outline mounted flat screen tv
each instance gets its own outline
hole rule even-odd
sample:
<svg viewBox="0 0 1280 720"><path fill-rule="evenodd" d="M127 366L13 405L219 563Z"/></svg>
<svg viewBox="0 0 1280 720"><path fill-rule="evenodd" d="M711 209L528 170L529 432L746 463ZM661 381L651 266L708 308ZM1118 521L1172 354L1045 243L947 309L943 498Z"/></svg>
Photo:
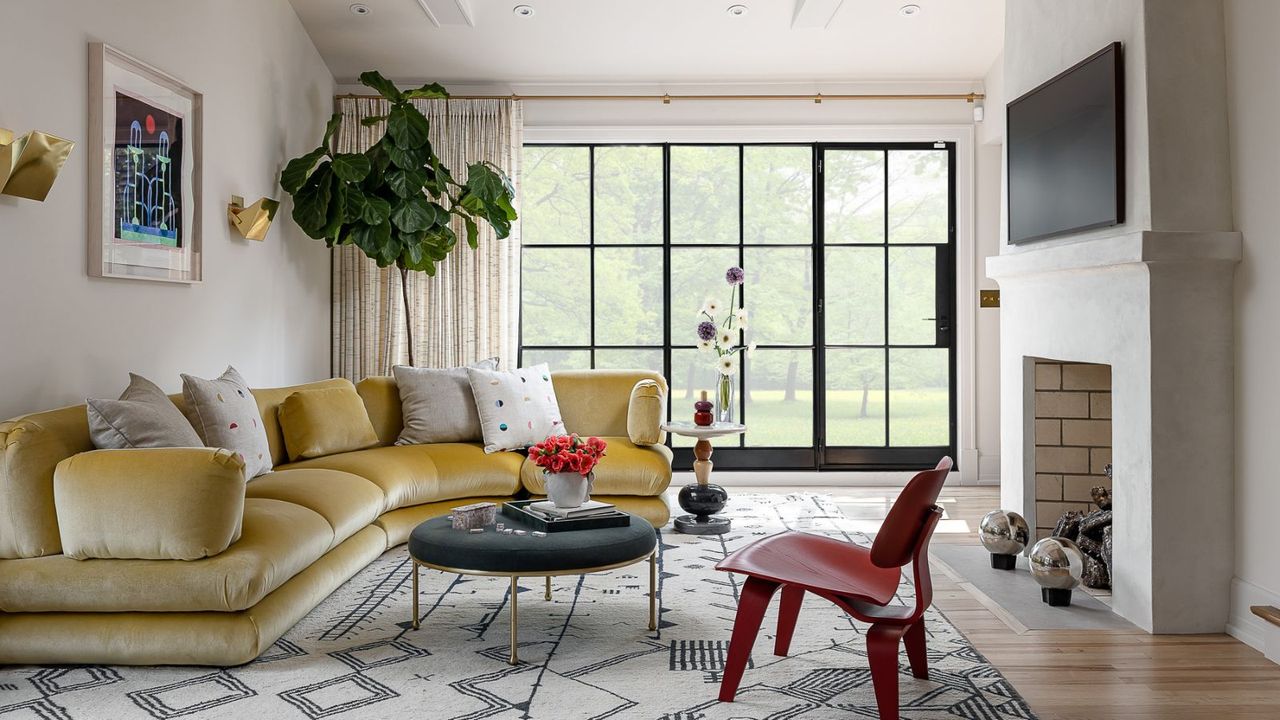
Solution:
<svg viewBox="0 0 1280 720"><path fill-rule="evenodd" d="M1123 102L1121 43L1115 42L1007 105L1008 242L1023 243L1123 222L1124 195Z"/></svg>

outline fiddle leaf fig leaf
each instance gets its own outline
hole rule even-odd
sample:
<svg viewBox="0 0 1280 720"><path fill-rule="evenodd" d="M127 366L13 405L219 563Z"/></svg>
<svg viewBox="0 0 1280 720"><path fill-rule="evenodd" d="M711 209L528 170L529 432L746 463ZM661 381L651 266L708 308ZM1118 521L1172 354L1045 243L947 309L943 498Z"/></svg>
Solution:
<svg viewBox="0 0 1280 720"><path fill-rule="evenodd" d="M363 221L369 224L377 225L386 222L390 217L392 207L389 201L382 198L374 196L365 196L365 204L363 208Z"/></svg>
<svg viewBox="0 0 1280 720"><path fill-rule="evenodd" d="M414 148L402 148L394 144L386 146L386 153L391 163L402 169L422 169L426 162L429 146Z"/></svg>
<svg viewBox="0 0 1280 720"><path fill-rule="evenodd" d="M363 223L356 225L352 233L352 240L367 256L376 261L381 257L383 248L391 241L391 226L390 221L374 225ZM386 267L380 261L379 267Z"/></svg>
<svg viewBox="0 0 1280 720"><path fill-rule="evenodd" d="M372 164L369 158L362 154L348 153L336 155L332 162L333 169L337 176L345 181L355 183L362 181L371 172Z"/></svg>
<svg viewBox="0 0 1280 720"><path fill-rule="evenodd" d="M400 102L404 99L403 93L396 88L395 84L383 76L377 71L367 71L362 73L359 77L360 82L368 87L372 88L385 98L395 103Z"/></svg>
<svg viewBox="0 0 1280 720"><path fill-rule="evenodd" d="M307 181L312 169L321 158L325 157L328 150L324 147L320 147L287 163L281 174L280 183L282 188L291 195L296 195Z"/></svg>
<svg viewBox="0 0 1280 720"><path fill-rule="evenodd" d="M405 233L413 233L426 230L434 225L436 220L436 210L421 194L402 199L392 212L391 219L396 228Z"/></svg>
<svg viewBox="0 0 1280 720"><path fill-rule="evenodd" d="M420 170L410 170L397 168L387 172L385 178L387 185L395 195L404 198L421 194L426 180L425 174Z"/></svg>
<svg viewBox="0 0 1280 720"><path fill-rule="evenodd" d="M414 107L406 103L401 103L393 106L388 117L388 134L397 146L408 149L422 147L428 143L430 124L424 115Z"/></svg>
<svg viewBox="0 0 1280 720"><path fill-rule="evenodd" d="M341 113L334 113L327 123L323 139L321 146L327 149L331 147L331 141L334 136L340 127L343 117Z"/></svg>
<svg viewBox="0 0 1280 720"><path fill-rule="evenodd" d="M344 215L344 221L347 225L362 220L366 211L367 202L367 198L363 193L353 189L345 194Z"/></svg>
<svg viewBox="0 0 1280 720"><path fill-rule="evenodd" d="M365 127L373 127L385 121L388 116L382 115L378 116L372 116L360 119L361 125Z"/></svg>
<svg viewBox="0 0 1280 720"><path fill-rule="evenodd" d="M404 92L404 97L411 99L443 99L449 97L449 93L443 86L438 83L430 83L417 88L409 90Z"/></svg>
<svg viewBox="0 0 1280 720"><path fill-rule="evenodd" d="M328 162L324 162L294 196L293 219L306 234L314 239L322 239L326 237L325 232L329 217L329 210L332 188L330 181L331 171Z"/></svg>

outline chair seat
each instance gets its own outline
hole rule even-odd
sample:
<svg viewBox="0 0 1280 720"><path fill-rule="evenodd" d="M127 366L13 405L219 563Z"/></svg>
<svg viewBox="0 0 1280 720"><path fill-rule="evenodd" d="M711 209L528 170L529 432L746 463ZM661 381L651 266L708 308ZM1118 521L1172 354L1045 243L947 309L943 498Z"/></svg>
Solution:
<svg viewBox="0 0 1280 720"><path fill-rule="evenodd" d="M835 539L794 531L762 539L735 552L717 565L717 570L739 573L783 584L798 586L822 594L854 598L879 606L887 605L893 598L900 583L901 573L899 568L881 568L871 562L869 548Z"/></svg>

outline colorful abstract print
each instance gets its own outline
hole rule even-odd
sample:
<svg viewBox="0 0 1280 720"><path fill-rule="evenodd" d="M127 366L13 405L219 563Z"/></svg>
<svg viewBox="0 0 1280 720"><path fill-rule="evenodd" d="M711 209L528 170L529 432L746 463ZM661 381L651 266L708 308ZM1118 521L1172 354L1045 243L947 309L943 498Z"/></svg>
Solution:
<svg viewBox="0 0 1280 720"><path fill-rule="evenodd" d="M182 247L182 204L183 118L117 90L114 153L114 171L116 192L115 238L123 242Z"/></svg>

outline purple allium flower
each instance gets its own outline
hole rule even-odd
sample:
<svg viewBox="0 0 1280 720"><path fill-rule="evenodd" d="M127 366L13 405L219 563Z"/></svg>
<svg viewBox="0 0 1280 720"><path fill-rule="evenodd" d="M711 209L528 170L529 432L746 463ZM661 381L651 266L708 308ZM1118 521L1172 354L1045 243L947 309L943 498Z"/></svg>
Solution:
<svg viewBox="0 0 1280 720"><path fill-rule="evenodd" d="M735 266L729 268L726 273L726 280L731 285L741 285L744 281L744 270L740 267Z"/></svg>
<svg viewBox="0 0 1280 720"><path fill-rule="evenodd" d="M697 327L697 334L700 339L704 341L711 341L716 335L717 330L715 324L710 321L701 321Z"/></svg>

